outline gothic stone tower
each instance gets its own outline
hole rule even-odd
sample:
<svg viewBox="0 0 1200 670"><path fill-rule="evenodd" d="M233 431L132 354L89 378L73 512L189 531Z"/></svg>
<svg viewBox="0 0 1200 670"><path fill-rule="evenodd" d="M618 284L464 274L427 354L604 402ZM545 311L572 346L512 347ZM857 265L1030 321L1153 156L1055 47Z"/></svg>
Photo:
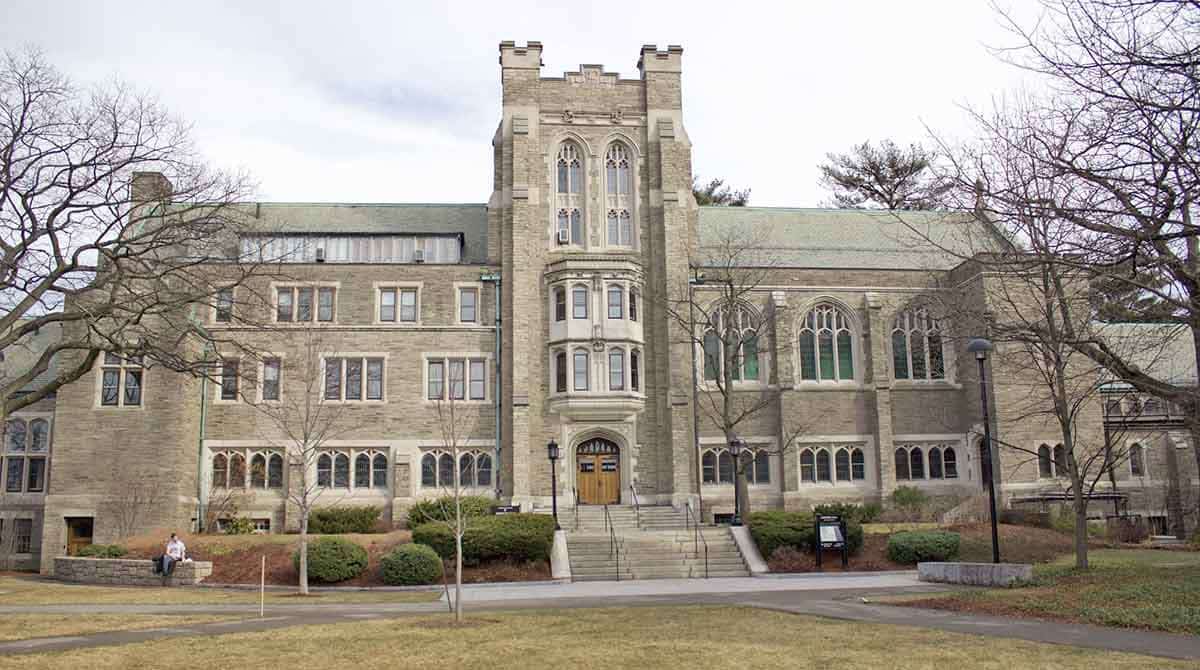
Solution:
<svg viewBox="0 0 1200 670"><path fill-rule="evenodd" d="M689 251L695 243L697 211L691 192L691 146L681 120L681 47L643 46L638 65L642 78L629 81L592 64L556 78L541 76L541 43L500 43L503 96L502 119L494 139L495 183L489 206L490 245L503 262L503 392L504 490L515 502L549 503L550 473L546 444L552 439L561 446L558 480L563 503L629 502L634 486L641 504L681 502L696 491L690 403L691 374L686 339L668 319L663 302L686 287Z"/></svg>

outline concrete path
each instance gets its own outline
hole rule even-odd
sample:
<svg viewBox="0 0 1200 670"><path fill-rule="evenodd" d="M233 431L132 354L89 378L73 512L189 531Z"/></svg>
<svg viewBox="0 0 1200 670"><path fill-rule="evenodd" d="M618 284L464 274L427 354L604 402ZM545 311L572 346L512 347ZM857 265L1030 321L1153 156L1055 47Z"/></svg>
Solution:
<svg viewBox="0 0 1200 670"><path fill-rule="evenodd" d="M992 636L1183 659L1200 659L1200 637L1042 621L1024 620L875 604L869 601L881 596L962 589L918 582L912 572L860 574L800 575L765 578L734 578L703 580L659 580L522 585L473 585L464 587L464 599L473 611L696 605L746 606L860 622L916 626L954 632ZM87 635L44 638L0 643L0 654L46 652L123 644L181 636L196 636L268 630L299 625L334 623L448 612L446 601L424 603L395 603L267 605L265 618L257 618L257 605L78 605L0 606L0 615L22 613L133 614L226 614L239 620Z"/></svg>

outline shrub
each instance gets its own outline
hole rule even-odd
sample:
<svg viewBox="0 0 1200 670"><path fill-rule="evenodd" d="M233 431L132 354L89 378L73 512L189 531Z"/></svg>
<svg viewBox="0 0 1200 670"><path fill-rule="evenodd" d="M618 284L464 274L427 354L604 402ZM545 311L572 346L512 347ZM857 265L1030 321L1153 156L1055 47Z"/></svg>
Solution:
<svg viewBox="0 0 1200 670"><path fill-rule="evenodd" d="M435 521L453 521L455 509L453 496L444 496L440 498L420 501L408 509L408 527L412 528ZM491 515L496 504L493 499L485 496L462 496L460 500L464 517L471 518L487 516Z"/></svg>
<svg viewBox="0 0 1200 670"><path fill-rule="evenodd" d="M876 520L883 509L878 503L873 503L862 505L847 503L829 503L815 506L813 510L813 515L834 515L839 516L848 521L852 520L861 523L870 523Z"/></svg>
<svg viewBox="0 0 1200 670"><path fill-rule="evenodd" d="M944 561L956 559L959 553L960 538L958 533L944 531L905 531L894 534L889 538L887 550L888 558L894 562L904 564L912 564L924 561Z"/></svg>
<svg viewBox="0 0 1200 670"><path fill-rule="evenodd" d="M472 518L463 537L463 560L465 565L473 565L496 560L506 560L515 562L548 560L554 537L554 518L548 515L536 514L512 514L507 515ZM430 546L438 555L447 560L453 560L455 552L454 534L451 527L441 522L422 524L412 530L413 542Z"/></svg>
<svg viewBox="0 0 1200 670"><path fill-rule="evenodd" d="M309 533L318 534L376 533L376 526L382 510L378 507L372 506L347 506L345 507L330 507L314 510L310 513L308 529Z"/></svg>
<svg viewBox="0 0 1200 670"><path fill-rule="evenodd" d="M222 521L222 531L226 534L232 535L249 534L253 533L255 529L254 523L251 519L244 517L239 517L232 519Z"/></svg>
<svg viewBox="0 0 1200 670"><path fill-rule="evenodd" d="M127 551L124 546L116 544L107 545L101 544L93 544L81 547L76 554L79 557L102 558L119 558L126 555Z"/></svg>
<svg viewBox="0 0 1200 670"><path fill-rule="evenodd" d="M901 486L896 488L891 497L893 503L904 515L907 521L919 521L928 502L928 497L925 492L917 488L909 486Z"/></svg>
<svg viewBox="0 0 1200 670"><path fill-rule="evenodd" d="M791 547L801 551L812 552L814 543L814 515L803 512L775 511L752 512L746 519L752 537L764 557L771 557L779 547ZM863 532L861 524L857 520L846 518L848 551L853 554L861 549L863 542Z"/></svg>
<svg viewBox="0 0 1200 670"><path fill-rule="evenodd" d="M368 566L368 553L364 548L348 540L340 538L319 538L308 545L308 575L310 579L321 582L334 583L353 578L363 573ZM293 561L296 570L299 571L300 553L298 549L294 554Z"/></svg>
<svg viewBox="0 0 1200 670"><path fill-rule="evenodd" d="M417 585L434 583L443 576L443 561L432 548L423 544L405 544L399 546L381 559L381 578L384 583L390 585Z"/></svg>
<svg viewBox="0 0 1200 670"><path fill-rule="evenodd" d="M1000 510L1000 522L1006 524L1029 526L1043 528L1051 528L1051 517L1048 512L1027 510L1021 510L1009 509L1011 510Z"/></svg>

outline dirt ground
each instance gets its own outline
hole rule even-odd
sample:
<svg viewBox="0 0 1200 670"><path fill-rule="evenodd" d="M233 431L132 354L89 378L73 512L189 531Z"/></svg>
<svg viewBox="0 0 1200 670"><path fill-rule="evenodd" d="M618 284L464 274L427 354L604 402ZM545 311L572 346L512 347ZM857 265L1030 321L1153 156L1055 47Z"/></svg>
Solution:
<svg viewBox="0 0 1200 670"><path fill-rule="evenodd" d="M293 565L293 554L299 545L299 536L286 534L242 535L181 535L190 556L197 560L213 561L213 574L204 581L213 584L257 584L260 579L262 557L266 556L266 583L274 585L293 585L298 583L298 574ZM396 546L411 541L411 534L407 529L377 534L351 534L336 536L356 542L367 550L369 558L368 569L359 577L335 584L339 586L383 586L379 576L379 561ZM524 564L497 563L464 568L464 582L525 581L550 579L550 568L547 562ZM151 558L162 553L164 539L156 537L129 538L124 544L131 558Z"/></svg>

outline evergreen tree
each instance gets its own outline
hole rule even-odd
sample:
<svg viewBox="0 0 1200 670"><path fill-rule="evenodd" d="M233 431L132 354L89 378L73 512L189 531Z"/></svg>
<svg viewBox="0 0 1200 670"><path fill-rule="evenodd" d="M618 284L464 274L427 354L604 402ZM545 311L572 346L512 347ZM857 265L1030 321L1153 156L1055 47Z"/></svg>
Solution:
<svg viewBox="0 0 1200 670"><path fill-rule="evenodd" d="M821 173L821 184L832 191L834 205L839 208L905 210L935 208L949 187L947 183L935 176L932 167L935 155L915 143L904 149L888 139L876 146L868 142L854 146L848 154L827 153L828 163L818 166Z"/></svg>

